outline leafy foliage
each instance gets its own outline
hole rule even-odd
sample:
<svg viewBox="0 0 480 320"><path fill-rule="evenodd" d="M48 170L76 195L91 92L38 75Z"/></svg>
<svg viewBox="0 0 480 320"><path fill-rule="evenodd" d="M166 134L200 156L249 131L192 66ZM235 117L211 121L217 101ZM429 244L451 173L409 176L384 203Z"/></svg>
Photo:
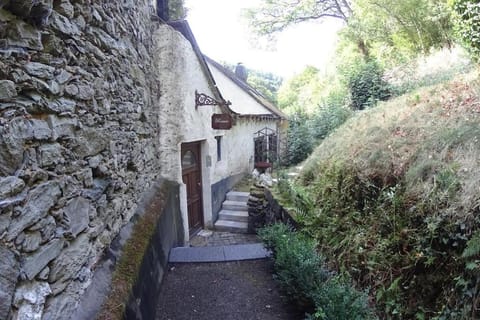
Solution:
<svg viewBox="0 0 480 320"><path fill-rule="evenodd" d="M370 289L382 319L474 319L479 317L477 304L480 296L480 243L479 239L480 221L478 214L480 177L478 140L480 136L477 93L480 85L477 78L470 76L459 81L421 90L373 109L365 110L324 140L304 165L300 182L314 203L314 209L302 218L303 229L316 239L328 265L351 276L355 283Z"/></svg>
<svg viewBox="0 0 480 320"><path fill-rule="evenodd" d="M301 111L289 116L288 144L287 157L288 164L297 164L307 158L313 150L314 146L314 142L308 120L309 118L307 114Z"/></svg>
<svg viewBox="0 0 480 320"><path fill-rule="evenodd" d="M296 164L304 160L311 152L314 146L347 120L352 114L348 107L349 102L346 90L340 85L338 80L332 79L331 77L321 78L319 70L313 67L307 67L304 71L283 84L279 91L278 96L279 105L283 111L289 114L289 148L287 165L292 164Z"/></svg>
<svg viewBox="0 0 480 320"><path fill-rule="evenodd" d="M290 0L285 1L275 0L267 0L262 2L260 6L256 8L247 9L245 14L254 33L263 36L271 36L275 33L281 31L294 24L306 21L328 18L334 18L346 21L351 13L351 0L308 0L304 1Z"/></svg>
<svg viewBox="0 0 480 320"><path fill-rule="evenodd" d="M249 76L246 81L254 88L258 91L266 98L273 103L276 104L278 103L277 98L277 94L280 87L283 81L282 78L271 73L264 72L253 70L249 70Z"/></svg>
<svg viewBox="0 0 480 320"><path fill-rule="evenodd" d="M362 110L367 107L376 105L375 104L379 101L387 100L391 95L389 85L382 78L383 72L377 62L373 60L369 60L358 67L349 75L348 85L351 93L351 100L352 108L356 110Z"/></svg>
<svg viewBox="0 0 480 320"><path fill-rule="evenodd" d="M170 0L168 1L169 15L171 20L179 20L184 19L187 15L187 11L184 5L184 0Z"/></svg>
<svg viewBox="0 0 480 320"><path fill-rule="evenodd" d="M419 53L428 53L430 49L440 47L451 44L451 22L446 0L407 0L401 1L379 0L357 0L355 4L352 16L349 20L348 26L343 32L343 36L350 41L357 43L358 39L362 39L367 47L370 54L378 59L390 59L398 62L401 58L410 57Z"/></svg>
<svg viewBox="0 0 480 320"><path fill-rule="evenodd" d="M457 14L457 18L456 20L458 32L464 42L473 55L477 60L480 58L480 5L478 1L470 0L453 0L452 3L453 8Z"/></svg>
<svg viewBox="0 0 480 320"><path fill-rule="evenodd" d="M282 224L275 224L259 230L259 235L265 243L267 247L273 250L275 263L275 278L289 295L291 299L295 300L299 305L305 308L313 308L313 315L307 315L307 319L337 320L352 319L373 319L373 314L368 305L368 300L366 295L354 289L348 281L338 276L335 276L325 268L322 257L316 253L316 242L300 232L296 232Z"/></svg>
<svg viewBox="0 0 480 320"><path fill-rule="evenodd" d="M272 103L277 104L278 102L277 95L280 88L283 82L282 78L274 74L269 72L265 72L253 69L248 68L247 71L248 76L247 81L248 84L259 92ZM223 62L222 65L227 69L234 73L236 65L231 63Z"/></svg>

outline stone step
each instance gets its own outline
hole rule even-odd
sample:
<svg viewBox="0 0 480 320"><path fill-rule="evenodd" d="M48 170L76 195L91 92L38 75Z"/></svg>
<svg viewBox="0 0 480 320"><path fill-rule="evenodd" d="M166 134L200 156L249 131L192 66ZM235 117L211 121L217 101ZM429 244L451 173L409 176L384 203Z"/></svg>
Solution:
<svg viewBox="0 0 480 320"><path fill-rule="evenodd" d="M239 211L225 210L221 210L219 213L219 220L237 221L242 222L248 222L248 212L246 211Z"/></svg>
<svg viewBox="0 0 480 320"><path fill-rule="evenodd" d="M241 233L247 233L248 231L248 223L246 222L231 221L225 220L219 220L221 219L217 220L214 226L215 226L215 230L220 231L228 232Z"/></svg>
<svg viewBox="0 0 480 320"><path fill-rule="evenodd" d="M250 194L249 192L248 192L231 191L226 194L226 200L232 201L236 201L247 202Z"/></svg>
<svg viewBox="0 0 480 320"><path fill-rule="evenodd" d="M233 201L227 200L223 202L222 206L222 210L241 211L248 211L248 207L246 202L238 201Z"/></svg>

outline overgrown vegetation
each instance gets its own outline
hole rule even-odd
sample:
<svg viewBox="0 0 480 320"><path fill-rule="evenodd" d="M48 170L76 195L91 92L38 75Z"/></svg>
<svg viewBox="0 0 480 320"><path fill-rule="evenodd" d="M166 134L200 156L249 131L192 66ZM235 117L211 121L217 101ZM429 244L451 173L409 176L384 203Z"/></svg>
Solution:
<svg viewBox="0 0 480 320"><path fill-rule="evenodd" d="M118 320L124 318L126 304L133 287L137 278L143 259L155 230L159 212L155 212L151 209L138 219L134 227L130 238L125 245L121 256L117 264L112 278L111 289L109 294L102 307L101 311L97 317L97 320Z"/></svg>
<svg viewBox="0 0 480 320"><path fill-rule="evenodd" d="M316 251L316 242L302 233L293 231L283 224L276 224L264 228L259 231L259 235L265 243L267 248L274 251L275 277L290 298L304 308L311 310L311 314L307 314L307 319L332 320L357 319L373 319L374 315L368 305L368 299L367 295L354 289L347 280L328 271L325 267L323 258Z"/></svg>
<svg viewBox="0 0 480 320"><path fill-rule="evenodd" d="M463 42L470 51L477 62L480 57L480 22L479 18L480 14L480 6L478 1L470 0L451 0L451 4L456 14L456 18L455 21L457 25L456 31L460 36Z"/></svg>
<svg viewBox="0 0 480 320"><path fill-rule="evenodd" d="M306 163L297 186L290 187L280 182L279 187L284 197L293 196L292 205L301 207L299 219L303 226L303 230L318 241L318 250L325 255L327 264L333 269L352 278L360 287L369 288L381 318L394 319L478 319L480 255L479 219L480 207L480 149L478 144L480 137L480 82L474 73L449 83L421 89L353 117L338 130L323 141Z"/></svg>
<svg viewBox="0 0 480 320"><path fill-rule="evenodd" d="M288 81L280 88L278 98L280 107L292 117L290 136L291 152L290 164L298 163L315 150L305 163L300 179L294 183L280 177L276 193L292 210L306 233L315 239L329 269L350 277L360 288L369 288L370 297L376 304L381 319L480 319L480 146L480 83L475 70L479 69L465 55L455 42L459 37L477 62L480 50L480 3L472 0L413 0L399 1L377 0L339 1L281 1L273 0L249 11L250 23L260 36L269 35L305 20L335 18L345 21L345 28L341 31L333 73L323 73L310 67L301 74Z"/></svg>

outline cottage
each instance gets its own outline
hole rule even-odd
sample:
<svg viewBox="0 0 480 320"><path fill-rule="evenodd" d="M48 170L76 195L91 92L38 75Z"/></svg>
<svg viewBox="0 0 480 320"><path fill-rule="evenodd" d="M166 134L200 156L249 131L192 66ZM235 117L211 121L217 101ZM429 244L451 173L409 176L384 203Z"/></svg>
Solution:
<svg viewBox="0 0 480 320"><path fill-rule="evenodd" d="M275 161L281 152L280 141L284 138L286 127L286 116L243 80L213 60L202 54L186 20L168 23L179 32L163 39L162 52L159 52L158 69L173 70L162 75L160 93L160 106L165 109L160 112L160 127L166 130L160 136L160 145L163 177L181 183L180 202L186 239L201 228L213 228L226 193L245 175L252 171L256 162Z"/></svg>

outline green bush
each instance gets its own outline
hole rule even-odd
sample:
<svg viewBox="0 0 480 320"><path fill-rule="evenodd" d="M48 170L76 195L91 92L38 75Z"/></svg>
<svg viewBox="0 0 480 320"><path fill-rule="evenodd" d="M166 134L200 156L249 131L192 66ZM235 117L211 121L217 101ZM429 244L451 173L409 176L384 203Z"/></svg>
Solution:
<svg viewBox="0 0 480 320"><path fill-rule="evenodd" d="M375 60L370 60L355 68L350 74L348 78L348 86L350 90L352 108L356 110L362 110L370 106L374 106L379 101L387 100L391 95L389 84L382 79L383 71Z"/></svg>
<svg viewBox="0 0 480 320"><path fill-rule="evenodd" d="M315 313L307 316L307 320L338 320L342 319L355 320L371 319L375 318L368 305L368 296L364 293L358 291L351 286L348 282L337 276L330 279L316 292L313 298L316 308Z"/></svg>
<svg viewBox="0 0 480 320"><path fill-rule="evenodd" d="M306 159L310 155L313 150L314 146L314 140L311 134L310 122L307 114L301 111L298 111L290 116L289 121L288 144L288 148L287 161L286 165L292 165L297 164Z"/></svg>
<svg viewBox="0 0 480 320"><path fill-rule="evenodd" d="M457 30L464 43L477 61L480 57L480 5L477 0L453 0L452 5L454 10L457 14Z"/></svg>
<svg viewBox="0 0 480 320"><path fill-rule="evenodd" d="M313 239L282 224L275 224L259 230L259 235L269 249L273 250L275 263L275 278L288 295L304 308L312 308L316 311L311 315L307 315L307 319L339 320L350 319L371 319L375 317L368 305L367 295L356 290L346 281L328 271L324 265L324 260L316 251L316 243Z"/></svg>
<svg viewBox="0 0 480 320"><path fill-rule="evenodd" d="M352 116L352 112L349 108L344 105L330 104L325 104L319 108L312 118L312 132L313 136L317 139L324 139L332 132Z"/></svg>

